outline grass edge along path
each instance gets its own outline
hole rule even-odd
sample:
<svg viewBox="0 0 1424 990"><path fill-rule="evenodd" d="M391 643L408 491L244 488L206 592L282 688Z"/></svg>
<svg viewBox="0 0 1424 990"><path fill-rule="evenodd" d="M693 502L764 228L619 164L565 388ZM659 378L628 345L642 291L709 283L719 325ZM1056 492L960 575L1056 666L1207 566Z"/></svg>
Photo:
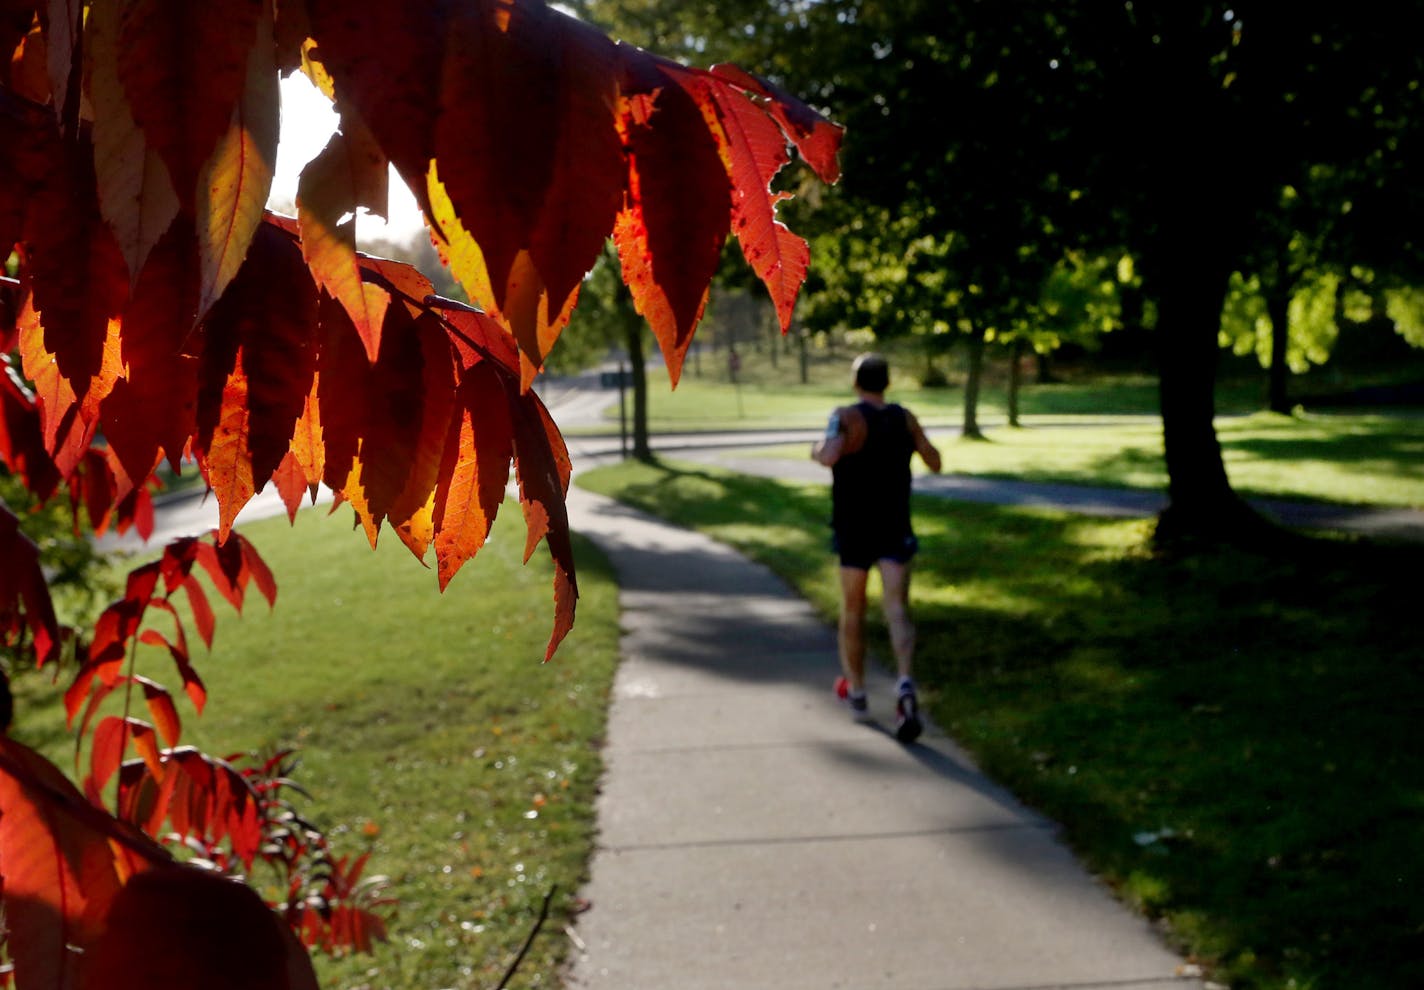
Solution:
<svg viewBox="0 0 1424 990"><path fill-rule="evenodd" d="M1424 684L1424 655L1409 619L1417 605L1403 575L1419 572L1424 551L1335 540L1313 541L1306 557L1282 561L1233 552L1181 560L1154 557L1145 549L1150 521L1103 521L1062 513L919 499L915 508L921 547L913 593L920 644L916 667L931 713L996 779L1063 826L1069 844L1127 901L1158 921L1177 944L1235 990L1311 990L1424 986L1424 962L1417 951L1424 913L1416 893L1424 881L1419 835L1424 824L1424 776L1412 741ZM827 490L688 466L624 464L579 475L578 484L711 535L775 569L830 619L838 603L836 570L826 544ZM883 627L873 631L872 648L888 656Z"/></svg>
<svg viewBox="0 0 1424 990"><path fill-rule="evenodd" d="M397 903L390 926L391 942L369 955L315 958L322 987L349 990L421 990L494 986L532 928L549 887L558 885L549 918L514 980L515 987L558 986L570 942L565 934L593 847L595 796L602 770L600 750L618 645L616 588L607 560L586 540L574 538L581 596L577 624L551 663L541 664L552 620L551 566L543 549L521 567L524 536L517 507L510 503L487 544L441 595L433 571L422 567L389 532L374 553L350 523L349 509L326 519L325 508L301 511L293 528L282 517L240 527L271 566L280 589L274 610L254 596L241 618L218 602L216 639L210 655L198 643L193 662L208 686L208 707L199 717L181 696L170 661L141 651L138 669L175 689L184 723L184 741L219 755L297 745L301 762L294 779L312 795L299 809L327 833L338 856L372 853L365 874L387 874ZM62 707L47 677L21 677L16 737L41 747L63 770L73 767L73 740L62 728Z"/></svg>

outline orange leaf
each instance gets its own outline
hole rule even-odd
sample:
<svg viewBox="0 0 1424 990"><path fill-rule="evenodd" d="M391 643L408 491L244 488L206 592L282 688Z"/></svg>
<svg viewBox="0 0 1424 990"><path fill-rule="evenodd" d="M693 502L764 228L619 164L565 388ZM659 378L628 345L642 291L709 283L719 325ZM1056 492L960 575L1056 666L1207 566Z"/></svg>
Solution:
<svg viewBox="0 0 1424 990"><path fill-rule="evenodd" d="M388 169L386 158L353 113L352 123L342 122L347 132L334 135L324 150L302 172L297 199L303 255L317 282L343 305L366 346L368 359L375 364L380 347L380 331L390 296L377 286L362 281L355 250L355 209L362 204L384 215Z"/></svg>
<svg viewBox="0 0 1424 990"><path fill-rule="evenodd" d="M324 474L324 460L323 433L319 414L318 394L320 387L320 371L313 375L312 387L304 401L302 414L298 418L291 441L290 451L305 477L314 503L316 490Z"/></svg>
<svg viewBox="0 0 1424 990"><path fill-rule="evenodd" d="M483 545L505 493L513 450L513 439L504 385L491 363L480 360L465 371L457 392L457 409L451 419L436 492L434 524L439 583L443 590L466 560L474 556Z"/></svg>
<svg viewBox="0 0 1424 990"><path fill-rule="evenodd" d="M425 314L414 324L421 350L422 375L420 428L410 441L412 447L410 469L405 485L391 502L388 517L402 541L419 559L423 559L434 536L434 497L456 400L456 368L452 349L441 322L432 314Z"/></svg>
<svg viewBox="0 0 1424 990"><path fill-rule="evenodd" d="M61 476L67 477L75 470L90 444L98 423L85 421L80 402L70 382L61 372L55 355L45 348L43 331L28 299L19 319L19 342L24 374L34 385L45 447Z"/></svg>
<svg viewBox="0 0 1424 990"><path fill-rule="evenodd" d="M261 221L273 178L279 131L279 94L270 6L262 3L262 15L248 39L245 85L226 131L198 173L196 197L196 223L201 271L198 314L205 314L238 273Z"/></svg>
<svg viewBox="0 0 1424 990"><path fill-rule="evenodd" d="M295 517L308 490L309 484L307 477L296 455L290 449L270 478L281 497L290 521L295 522Z"/></svg>
<svg viewBox="0 0 1424 990"><path fill-rule="evenodd" d="M425 181L425 188L430 205L433 224L432 239L441 257L464 289L470 300L492 317L499 316L499 308L482 251L456 214L444 185L440 180L437 162L432 160Z"/></svg>

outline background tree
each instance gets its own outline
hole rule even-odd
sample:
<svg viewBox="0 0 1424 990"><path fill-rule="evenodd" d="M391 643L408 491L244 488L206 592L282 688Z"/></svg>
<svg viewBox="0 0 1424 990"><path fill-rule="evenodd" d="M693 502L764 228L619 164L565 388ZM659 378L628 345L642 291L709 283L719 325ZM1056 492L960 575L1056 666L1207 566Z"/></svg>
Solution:
<svg viewBox="0 0 1424 990"><path fill-rule="evenodd" d="M1067 246L1132 255L1142 288L1128 309L1155 313L1169 501L1160 534L1253 540L1269 531L1232 491L1214 429L1218 334L1229 278L1279 247L1284 190L1312 188L1312 176L1330 177L1322 204L1334 219L1328 257L1350 265L1373 261L1403 286L1419 276L1418 224L1400 223L1420 210L1417 158L1424 58L1390 4L1285 6L1256 0L1143 5L1075 2L874 4L857 0L828 0L810 5L747 2L732 4L722 26L742 61L836 111L848 124L846 211L825 219L852 236L845 220L863 203L934 224L936 235L964 237L964 284L982 290L959 300L969 337L1013 314L1013 297L1034 299L1045 274ZM660 12L644 0L599 0L588 8L699 50L717 44L703 4L663 4Z"/></svg>
<svg viewBox="0 0 1424 990"><path fill-rule="evenodd" d="M1280 230L1267 220L1277 213L1284 188L1301 188L1312 169L1331 166L1342 176L1341 198L1366 194L1394 164L1389 150L1418 118L1420 54L1400 37L1386 8L1282 7L1270 4L1198 3L1110 8L1089 4L1064 5L1059 12L1071 43L1060 57L1074 126L1064 145L1077 183L1085 190L1081 230L1088 237L1130 246L1158 315L1162 407L1170 502L1159 534L1252 539L1263 527L1231 490L1213 427L1217 332L1229 278L1257 248L1269 249ZM1138 123L1130 131L1119 126L1124 119Z"/></svg>
<svg viewBox="0 0 1424 990"><path fill-rule="evenodd" d="M647 358L644 346L645 323L635 309L631 295L619 275L619 263L615 253L606 250L585 280L580 307L569 328L561 345L571 342L577 352L569 357L567 367L581 369L595 364L613 348L621 349L627 356L632 396L632 455L645 462L652 459L648 425L648 389Z"/></svg>

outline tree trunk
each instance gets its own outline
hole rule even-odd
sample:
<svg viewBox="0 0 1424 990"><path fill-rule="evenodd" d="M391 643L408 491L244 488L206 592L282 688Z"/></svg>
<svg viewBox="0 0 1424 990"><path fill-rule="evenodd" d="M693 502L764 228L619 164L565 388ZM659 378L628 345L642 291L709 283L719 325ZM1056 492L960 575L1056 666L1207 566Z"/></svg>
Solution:
<svg viewBox="0 0 1424 990"><path fill-rule="evenodd" d="M977 422L977 407L982 377L984 351L985 347L984 330L977 326L971 332L969 342L969 356L964 399L962 437L969 439L984 439L983 434Z"/></svg>
<svg viewBox="0 0 1424 990"><path fill-rule="evenodd" d="M1214 425L1214 392L1219 351L1218 338L1220 315L1227 288L1228 272L1190 261L1186 252L1168 252L1161 270L1154 273L1159 305L1158 327L1160 397L1170 504L1158 520L1157 535L1158 544L1180 544L1184 542L1259 542L1272 528L1233 491L1228 479Z"/></svg>
<svg viewBox="0 0 1424 990"><path fill-rule="evenodd" d="M1291 411L1288 393L1289 370L1287 362L1287 353L1289 337L1289 305L1291 296L1289 278L1279 277L1267 297L1267 313L1272 325L1271 336L1271 353L1268 371L1268 408L1273 412L1287 414Z"/></svg>
<svg viewBox="0 0 1424 990"><path fill-rule="evenodd" d="M804 385L809 384L809 346L806 332L803 326L795 329L798 346L799 359L800 383Z"/></svg>
<svg viewBox="0 0 1424 990"><path fill-rule="evenodd" d="M645 355L643 345L641 320L628 321L625 337L630 362L633 392L632 439L632 456L639 461L649 462L653 459L649 441L647 410L648 390Z"/></svg>
<svg viewBox="0 0 1424 990"><path fill-rule="evenodd" d="M1036 364L1036 384L1056 384L1058 380L1052 369L1051 354L1035 352Z"/></svg>
<svg viewBox="0 0 1424 990"><path fill-rule="evenodd" d="M1015 338L1012 343L1010 349L1010 368L1007 401L1008 425L1013 428L1019 428L1019 401L1022 378L1022 364L1026 344L1021 338Z"/></svg>

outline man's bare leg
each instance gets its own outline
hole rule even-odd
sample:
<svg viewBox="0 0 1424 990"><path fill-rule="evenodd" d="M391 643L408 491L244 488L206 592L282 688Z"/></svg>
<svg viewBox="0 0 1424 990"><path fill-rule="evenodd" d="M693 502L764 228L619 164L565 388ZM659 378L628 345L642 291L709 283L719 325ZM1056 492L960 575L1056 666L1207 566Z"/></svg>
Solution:
<svg viewBox="0 0 1424 990"><path fill-rule="evenodd" d="M908 596L910 568L908 563L899 563L889 560L881 560L878 564L881 573L883 606L892 647L900 678L911 678L915 639L915 630L909 615Z"/></svg>
<svg viewBox="0 0 1424 990"><path fill-rule="evenodd" d="M920 735L924 727L918 711L918 701L911 677L915 638L914 627L909 617L908 602L909 564L882 559L879 563L883 589L883 606L900 677L897 692L895 735L903 744L913 743Z"/></svg>
<svg viewBox="0 0 1424 990"><path fill-rule="evenodd" d="M864 662L865 654L864 627L868 571L856 568L841 567L842 599L838 631L839 652L843 671L851 690L858 693L864 690Z"/></svg>

